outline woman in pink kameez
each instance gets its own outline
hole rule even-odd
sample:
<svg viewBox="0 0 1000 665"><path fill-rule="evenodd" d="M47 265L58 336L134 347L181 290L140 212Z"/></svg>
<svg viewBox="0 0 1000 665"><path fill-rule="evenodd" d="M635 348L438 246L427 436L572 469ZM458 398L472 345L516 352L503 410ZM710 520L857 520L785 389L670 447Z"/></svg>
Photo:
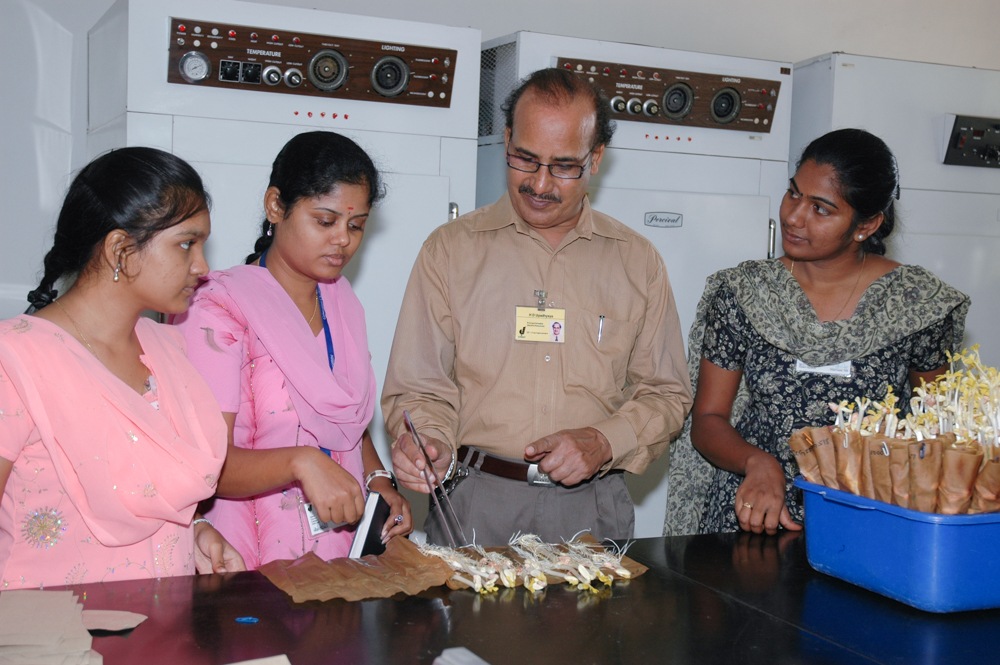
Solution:
<svg viewBox="0 0 1000 665"><path fill-rule="evenodd" d="M0 323L0 590L245 569L240 556L204 518L192 521L198 502L213 494L226 451L225 423L210 390L186 358L179 333L140 315L146 310L183 313L199 277L208 271L201 247L210 230L207 197L198 174L186 163L170 154L149 148L124 148L94 159L73 181L58 219L55 243L45 258L45 273L40 287L29 295L32 312ZM64 296L56 298L55 281L77 276Z"/></svg>
<svg viewBox="0 0 1000 665"><path fill-rule="evenodd" d="M412 531L409 504L395 488L395 479L383 466L367 432L377 398L363 309L342 271L360 245L370 208L380 194L380 176L367 154L351 140L332 132L308 132L290 139L276 158L264 199L266 218L254 251L244 265L212 273L196 292L190 310L175 321L186 336L189 356L211 385L229 425L231 448L209 516L253 570L272 560L295 559L310 551L326 560L348 555L356 523L364 511L365 490L377 491L388 501L393 517L381 533L383 540ZM310 527L310 511L315 521L340 525L318 533Z"/></svg>

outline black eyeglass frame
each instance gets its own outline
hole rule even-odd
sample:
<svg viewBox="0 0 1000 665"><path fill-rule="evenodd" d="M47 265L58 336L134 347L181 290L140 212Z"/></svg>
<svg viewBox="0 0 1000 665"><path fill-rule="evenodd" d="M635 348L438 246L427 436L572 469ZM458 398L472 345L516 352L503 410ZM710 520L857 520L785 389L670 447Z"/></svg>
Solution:
<svg viewBox="0 0 1000 665"><path fill-rule="evenodd" d="M536 160L516 155L506 152L506 162L508 167L517 171L527 173L537 173L542 166L546 167L554 178L570 180L582 178L586 168L590 167L590 161L596 148L596 145L583 157L586 161L582 164L566 164L558 163L550 164L542 163ZM561 175L553 171L553 167L568 169L579 169L578 175ZM512 158L520 161L527 165L533 165L535 168L521 168L511 163Z"/></svg>

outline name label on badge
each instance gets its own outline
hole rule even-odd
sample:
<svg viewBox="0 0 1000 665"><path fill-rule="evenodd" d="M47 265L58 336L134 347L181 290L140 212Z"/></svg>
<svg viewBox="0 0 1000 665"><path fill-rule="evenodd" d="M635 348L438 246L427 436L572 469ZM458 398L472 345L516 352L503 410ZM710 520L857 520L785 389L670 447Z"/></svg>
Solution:
<svg viewBox="0 0 1000 665"><path fill-rule="evenodd" d="M850 378L852 375L852 361L845 361L836 364L816 367L811 366L797 359L795 368L797 373L808 373L829 375Z"/></svg>
<svg viewBox="0 0 1000 665"><path fill-rule="evenodd" d="M564 343L566 331L565 309L555 308L540 309L532 306L517 306L515 313L515 326L514 337L515 341L526 341L556 343Z"/></svg>

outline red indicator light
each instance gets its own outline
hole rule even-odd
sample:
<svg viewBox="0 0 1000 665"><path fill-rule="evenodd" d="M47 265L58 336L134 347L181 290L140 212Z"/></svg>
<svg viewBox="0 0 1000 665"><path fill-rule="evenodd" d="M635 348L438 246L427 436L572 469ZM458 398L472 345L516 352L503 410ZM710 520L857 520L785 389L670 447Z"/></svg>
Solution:
<svg viewBox="0 0 1000 665"><path fill-rule="evenodd" d="M605 74L610 74L611 72L611 68L609 67L604 67L603 72Z"/></svg>
<svg viewBox="0 0 1000 665"><path fill-rule="evenodd" d="M572 65L569 63L564 63L563 67L568 70L571 69L572 69Z"/></svg>
<svg viewBox="0 0 1000 665"><path fill-rule="evenodd" d="M230 30L228 34L230 38L235 38L237 35L236 31L234 30Z"/></svg>
<svg viewBox="0 0 1000 665"><path fill-rule="evenodd" d="M186 32L187 29L185 25L183 24L179 24L177 30L182 33Z"/></svg>
<svg viewBox="0 0 1000 665"><path fill-rule="evenodd" d="M331 118L336 119L338 116L338 114L336 113L332 113L331 116Z"/></svg>
<svg viewBox="0 0 1000 665"><path fill-rule="evenodd" d="M438 57L434 57L431 59L431 63L436 65L440 63L440 59Z"/></svg>
<svg viewBox="0 0 1000 665"><path fill-rule="evenodd" d="M622 68L619 73L623 76L627 75L628 73L626 69Z"/></svg>
<svg viewBox="0 0 1000 665"><path fill-rule="evenodd" d="M272 35L271 40L272 41L276 42L279 41L279 35L275 34L276 35Z"/></svg>
<svg viewBox="0 0 1000 665"><path fill-rule="evenodd" d="M311 111L307 113L307 115L310 119L311 118L313 117L313 113Z"/></svg>
<svg viewBox="0 0 1000 665"><path fill-rule="evenodd" d="M295 44L299 44L301 43L301 39L298 37L294 37L292 41Z"/></svg>
<svg viewBox="0 0 1000 665"><path fill-rule="evenodd" d="M250 35L251 40L252 40L256 41L259 37L258 33L254 32L253 31Z"/></svg>

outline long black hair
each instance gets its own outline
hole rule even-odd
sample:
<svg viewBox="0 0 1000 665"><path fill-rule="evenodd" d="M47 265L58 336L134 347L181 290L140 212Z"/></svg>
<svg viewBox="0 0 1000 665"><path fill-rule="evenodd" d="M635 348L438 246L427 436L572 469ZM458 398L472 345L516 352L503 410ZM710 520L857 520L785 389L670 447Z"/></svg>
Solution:
<svg viewBox="0 0 1000 665"><path fill-rule="evenodd" d="M126 147L103 154L82 168L71 183L58 217L53 245L44 258L44 273L38 288L28 294L29 312L41 309L57 297L55 285L60 278L78 276L90 267L106 236L117 229L126 232L133 242L128 251L139 251L157 234L210 207L210 198L198 173L185 161L168 152L148 147Z"/></svg>
<svg viewBox="0 0 1000 665"><path fill-rule="evenodd" d="M314 131L300 134L294 137L285 144L273 162L269 186L277 189L279 198L286 215L299 200L326 195L340 184L360 185L368 188L368 206L373 205L384 196L380 174L368 154L354 141L342 135L328 131ZM261 234L254 244L254 252L246 257L246 264L254 263L271 245L273 240L271 224L265 216L261 229Z"/></svg>
<svg viewBox="0 0 1000 665"><path fill-rule="evenodd" d="M808 160L820 165L829 165L835 172L841 195L855 211L851 233L864 221L880 213L884 213L884 220L879 229L864 241L862 248L865 252L881 255L886 253L885 240L893 231L896 221L894 201L899 198L900 189L897 162L892 152L883 140L862 129L849 128L832 131L812 141L803 152L796 168Z"/></svg>

